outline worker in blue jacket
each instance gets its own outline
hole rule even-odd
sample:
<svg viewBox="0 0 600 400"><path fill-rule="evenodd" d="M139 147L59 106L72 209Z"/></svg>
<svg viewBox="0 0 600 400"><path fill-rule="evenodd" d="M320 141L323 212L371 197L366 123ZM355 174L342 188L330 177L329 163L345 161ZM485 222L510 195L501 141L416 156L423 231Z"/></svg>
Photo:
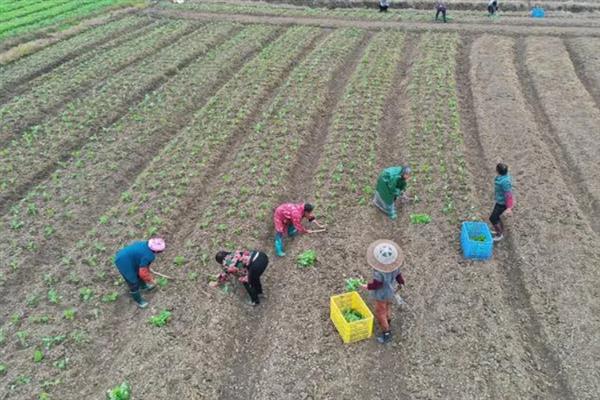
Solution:
<svg viewBox="0 0 600 400"><path fill-rule="evenodd" d="M152 238L146 241L137 241L118 251L115 257L115 265L128 285L133 299L140 308L145 308L149 304L141 296L140 289L147 291L151 290L155 287L154 280L149 268L150 264L155 260L156 254L163 252L166 246L165 241L161 238Z"/></svg>

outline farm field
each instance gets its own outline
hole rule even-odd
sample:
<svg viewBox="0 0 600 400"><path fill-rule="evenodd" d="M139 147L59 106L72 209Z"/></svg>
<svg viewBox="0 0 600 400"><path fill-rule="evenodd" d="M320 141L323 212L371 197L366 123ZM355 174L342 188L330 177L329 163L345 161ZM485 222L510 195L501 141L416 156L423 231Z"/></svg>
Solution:
<svg viewBox="0 0 600 400"><path fill-rule="evenodd" d="M505 12L492 21L475 8L456 11L450 24L434 23L431 11L404 8L383 14L362 8L314 8L230 0L172 2L0 0L0 291L0 399L99 399L123 381L132 385L132 399L499 399L596 399L600 390L600 252L600 185L596 171L600 165L600 18L593 12L550 11L544 20L532 21L524 11ZM344 345L329 318L329 297L344 292L346 278L371 278L364 254L372 240L393 238L405 251L403 298L408 304L394 310L392 343L383 347L373 339ZM506 161L514 178L517 205L505 240L495 245L493 259L484 263L463 259L459 239L461 221L486 220L492 209L494 166ZM113 262L114 253L129 242L157 235L166 238L167 248L152 267L176 279L160 279L146 310L136 308ZM208 287L209 279L221 270L214 260L216 251L241 247L263 249L271 260L262 280L267 296L257 308L246 305L243 287L228 291ZM315 203L317 216L328 225L327 232L286 240L286 258L274 257L272 208L286 201ZM408 163L414 170L408 189L411 200L392 222L370 205L377 176L382 167ZM298 268L295 258L305 250L315 250L318 262L311 268ZM411 224L411 213L427 213L433 221L425 225ZM148 321L167 309L172 314L164 327Z"/></svg>

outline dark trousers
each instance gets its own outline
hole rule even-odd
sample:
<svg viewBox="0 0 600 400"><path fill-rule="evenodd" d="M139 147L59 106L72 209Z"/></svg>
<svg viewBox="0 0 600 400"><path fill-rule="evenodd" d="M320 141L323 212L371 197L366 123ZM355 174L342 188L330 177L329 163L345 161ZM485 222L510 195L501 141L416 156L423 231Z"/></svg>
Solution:
<svg viewBox="0 0 600 400"><path fill-rule="evenodd" d="M437 20L440 13L442 14L442 16L443 22L447 22L446 19L446 10L444 9L437 9L436 13L435 20Z"/></svg>
<svg viewBox="0 0 600 400"><path fill-rule="evenodd" d="M137 292L140 288L140 282L138 279L138 281L134 283L130 282L127 280L125 280L131 292Z"/></svg>
<svg viewBox="0 0 600 400"><path fill-rule="evenodd" d="M255 303L259 303L259 295L263 293L260 278L266 269L268 265L268 257L264 252L259 252L257 257L248 267L248 283L243 283L251 299Z"/></svg>
<svg viewBox="0 0 600 400"><path fill-rule="evenodd" d="M490 15L492 15L498 10L497 3L495 2L488 6L488 11Z"/></svg>
<svg viewBox="0 0 600 400"><path fill-rule="evenodd" d="M490 217L490 221L493 225L497 225L501 222L500 217L504 212L507 208L506 205L501 205L497 203L496 203L494 207L493 211Z"/></svg>
<svg viewBox="0 0 600 400"><path fill-rule="evenodd" d="M388 8L388 6L384 6L380 4L379 7L379 11L382 12L387 12Z"/></svg>

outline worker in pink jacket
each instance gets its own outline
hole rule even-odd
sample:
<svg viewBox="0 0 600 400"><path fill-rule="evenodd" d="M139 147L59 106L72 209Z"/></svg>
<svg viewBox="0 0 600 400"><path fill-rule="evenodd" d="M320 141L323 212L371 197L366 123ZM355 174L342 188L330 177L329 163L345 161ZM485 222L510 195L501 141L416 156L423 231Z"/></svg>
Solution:
<svg viewBox="0 0 600 400"><path fill-rule="evenodd" d="M286 231L288 236L292 237L299 233L313 233L314 231L305 228L302 224L302 219L306 218L309 222L313 222L320 228L324 229L324 226L317 222L312 212L314 208L314 206L308 203L301 203L297 204L289 203L284 203L277 207L274 212L275 240L275 249L276 255L281 257L285 256L283 242L283 236Z"/></svg>

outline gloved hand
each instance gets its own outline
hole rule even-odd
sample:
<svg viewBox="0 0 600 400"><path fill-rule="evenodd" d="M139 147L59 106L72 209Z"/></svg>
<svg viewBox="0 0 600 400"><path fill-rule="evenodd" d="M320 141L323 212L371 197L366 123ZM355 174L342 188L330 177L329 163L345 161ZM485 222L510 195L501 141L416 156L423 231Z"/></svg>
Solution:
<svg viewBox="0 0 600 400"><path fill-rule="evenodd" d="M149 269L149 267L142 267L141 269L140 267L138 274L142 281L149 284L154 284L154 279Z"/></svg>

